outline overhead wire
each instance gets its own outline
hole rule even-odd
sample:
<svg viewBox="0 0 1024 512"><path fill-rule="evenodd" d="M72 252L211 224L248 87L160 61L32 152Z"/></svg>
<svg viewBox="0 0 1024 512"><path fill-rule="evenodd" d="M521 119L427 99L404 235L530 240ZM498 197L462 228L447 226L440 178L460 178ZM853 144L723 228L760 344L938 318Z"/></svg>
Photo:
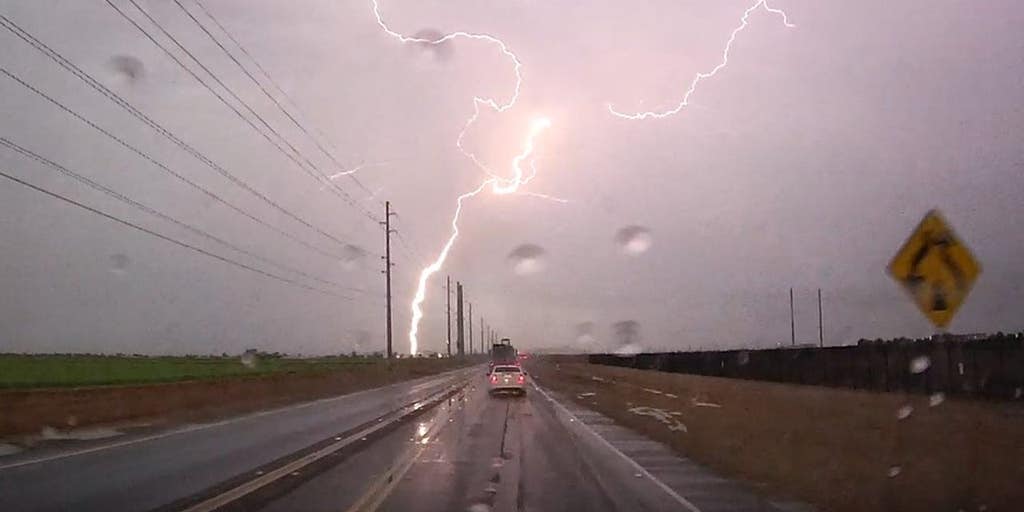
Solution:
<svg viewBox="0 0 1024 512"><path fill-rule="evenodd" d="M221 41L182 4L180 0L174 0L175 4L213 41L228 58L234 62L237 66L292 123L313 142L316 147L341 171L345 171L345 167L338 160L334 154L330 151L294 116L264 86L225 46ZM263 75L273 85L282 93L284 92L271 77L264 67L245 48L213 15L206 7L196 0L195 3L203 12L230 40L255 66ZM354 174L348 172L344 174L368 194L373 194ZM296 103L291 100L292 105Z"/></svg>
<svg viewBox="0 0 1024 512"><path fill-rule="evenodd" d="M268 130L284 143L292 152L287 151L275 140L213 88L208 82L203 79L135 20L110 0L106 0L107 4L175 62L180 67L208 90L222 103L234 112L238 117L266 140L300 169L369 219L375 222L379 220L370 212L357 203L353 198L324 173L275 129L247 103L243 100L162 25L134 0L128 0L145 18L207 74ZM299 158L305 161L305 166Z"/></svg>
<svg viewBox="0 0 1024 512"><path fill-rule="evenodd" d="M339 244L348 243L319 228L277 203L213 161L142 112L66 58L30 34L4 15L0 14L0 25L48 57L63 68L112 101L126 111L228 180L261 200L290 218L323 236ZM142 157L179 179L239 213L264 226L323 255L338 260L339 256L316 247L283 230L275 227L223 199L174 171L95 124L5 69L0 68L3 73L23 86Z"/></svg>
<svg viewBox="0 0 1024 512"><path fill-rule="evenodd" d="M320 283L352 291L358 290L339 283L317 277L306 272L271 260L236 245L191 224L186 223L131 198L80 174L75 172L20 145L4 137L0 137L0 145L5 147L46 166L91 188L135 208L174 224L196 235L221 245L231 250L258 260L264 263Z"/></svg>
<svg viewBox="0 0 1024 512"><path fill-rule="evenodd" d="M271 225L252 214L229 202L210 190L171 169L151 156L91 121L22 79L5 68L0 67L0 73L8 77L87 125L179 180L214 200L226 206L244 216L297 242L312 250L332 259L339 260L341 256L324 250L306 242L286 231ZM296 216L294 219L315 230L317 229ZM295 215L280 207L280 211L290 216Z"/></svg>
<svg viewBox="0 0 1024 512"><path fill-rule="evenodd" d="M163 234L115 216L60 194L36 185L0 170L0 176L10 181L90 212L122 225L150 235L183 248L187 249L247 271L297 287L347 300L352 298L302 283L246 264L220 255L199 247Z"/></svg>

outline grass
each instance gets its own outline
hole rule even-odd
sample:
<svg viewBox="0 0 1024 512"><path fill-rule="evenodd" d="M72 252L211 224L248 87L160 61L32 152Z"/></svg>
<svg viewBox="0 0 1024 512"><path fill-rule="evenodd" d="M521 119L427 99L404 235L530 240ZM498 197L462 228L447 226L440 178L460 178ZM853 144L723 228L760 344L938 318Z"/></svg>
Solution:
<svg viewBox="0 0 1024 512"><path fill-rule="evenodd" d="M382 363L381 359L353 357L329 357L305 359L279 358L258 358L254 364L247 366L237 357L163 357L84 355L38 355L0 354L0 389L64 387L153 383L259 375L274 373L318 373Z"/></svg>

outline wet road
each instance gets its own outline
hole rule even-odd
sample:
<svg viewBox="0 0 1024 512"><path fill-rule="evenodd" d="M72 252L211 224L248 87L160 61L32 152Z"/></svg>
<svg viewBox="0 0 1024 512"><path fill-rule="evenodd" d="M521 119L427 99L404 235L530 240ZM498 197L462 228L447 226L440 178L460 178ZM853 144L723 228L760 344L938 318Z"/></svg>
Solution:
<svg viewBox="0 0 1024 512"><path fill-rule="evenodd" d="M378 417L406 404L435 393L457 381L465 381L468 369L439 376L423 378L386 387L249 415L215 423L191 426L143 437L113 439L76 451L54 454L25 453L0 458L0 511L95 510L149 510L173 502Z"/></svg>
<svg viewBox="0 0 1024 512"><path fill-rule="evenodd" d="M594 511L692 510L662 489L588 431L573 418L532 387L525 397L489 397L482 374L474 379L471 385L429 417L425 417L375 443L371 448L293 488L285 494L265 504L263 511L369 510L376 501L380 510L403 511L515 510L520 511ZM372 505L359 508L358 501Z"/></svg>

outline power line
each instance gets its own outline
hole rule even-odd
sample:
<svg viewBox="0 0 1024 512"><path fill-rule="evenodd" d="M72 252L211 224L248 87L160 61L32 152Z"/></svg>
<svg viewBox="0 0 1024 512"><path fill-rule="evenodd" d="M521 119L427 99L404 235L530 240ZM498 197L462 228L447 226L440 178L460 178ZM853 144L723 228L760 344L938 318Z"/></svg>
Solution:
<svg viewBox="0 0 1024 512"><path fill-rule="evenodd" d="M244 65L178 0L173 1L243 72L283 114L313 142L315 146L337 166L340 170L344 170L344 166L338 161L334 154L324 147L316 137L281 104L274 96L270 94L260 81L256 79ZM195 3L204 13L233 43L280 92L281 89L260 64L244 47L200 2L196 0ZM373 194L362 182L352 174L346 175L368 194ZM292 105L296 103L291 100Z"/></svg>
<svg viewBox="0 0 1024 512"><path fill-rule="evenodd" d="M274 261L256 254L209 233L193 225L186 223L159 211L92 180L15 143L4 137L0 137L0 144L28 158L32 159L57 171L62 174L133 207L181 227L194 234L215 242L227 248L281 269L320 283L353 291L354 289L329 280L322 279L302 271Z"/></svg>
<svg viewBox="0 0 1024 512"><path fill-rule="evenodd" d="M179 147L222 176L287 216L337 243L346 243L316 227L272 200L201 153L132 105L60 54L36 38L5 16L0 13L0 25L48 57L63 68L112 101L133 116L174 143ZM132 147L21 79L4 69L4 73L25 87L134 152L194 187L198 186L162 165L140 151ZM274 227L205 190L205 193L247 217L323 255L336 259L338 256L319 249L303 241L284 231Z"/></svg>
<svg viewBox="0 0 1024 512"><path fill-rule="evenodd" d="M284 283L308 290L337 297L346 300L351 300L351 298L318 288L247 265L242 263L159 233L126 220L117 217L59 194L35 185L0 170L0 176L14 182L36 191L93 213L120 224L142 232L176 245L234 266Z"/></svg>
<svg viewBox="0 0 1024 512"><path fill-rule="evenodd" d="M284 230L275 227L229 202L213 192L171 169L144 152L89 120L4 68L0 66L0 72L77 119L176 178L185 183L209 197L254 221L299 243L316 252L333 259L341 259L340 256L323 250L298 238ZM252 190L257 196L262 198L284 214L339 243L346 243L320 230L261 194Z"/></svg>
<svg viewBox="0 0 1024 512"><path fill-rule="evenodd" d="M302 170L316 181L323 184L337 196L358 210L365 216L375 223L379 221L371 213L357 204L353 198L330 179L314 164L300 152L222 81L145 10L134 0L128 0L152 24L204 71L253 116L296 154L289 153L269 135L241 112L187 66L165 46L156 40L151 34L119 8L110 0L106 0L107 4L126 20L138 29L148 39L158 47L185 71L195 79L241 119ZM313 171L304 166L295 156L300 156Z"/></svg>

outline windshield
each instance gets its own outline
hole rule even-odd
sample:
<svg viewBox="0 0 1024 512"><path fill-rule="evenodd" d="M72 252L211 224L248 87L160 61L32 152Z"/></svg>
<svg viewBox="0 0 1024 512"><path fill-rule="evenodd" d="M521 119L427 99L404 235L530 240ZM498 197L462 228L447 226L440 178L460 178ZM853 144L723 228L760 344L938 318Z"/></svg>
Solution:
<svg viewBox="0 0 1024 512"><path fill-rule="evenodd" d="M1024 228L1024 1L931 1L697 0L682 2L476 0L0 0L0 510L549 510L1024 511Z"/></svg>

